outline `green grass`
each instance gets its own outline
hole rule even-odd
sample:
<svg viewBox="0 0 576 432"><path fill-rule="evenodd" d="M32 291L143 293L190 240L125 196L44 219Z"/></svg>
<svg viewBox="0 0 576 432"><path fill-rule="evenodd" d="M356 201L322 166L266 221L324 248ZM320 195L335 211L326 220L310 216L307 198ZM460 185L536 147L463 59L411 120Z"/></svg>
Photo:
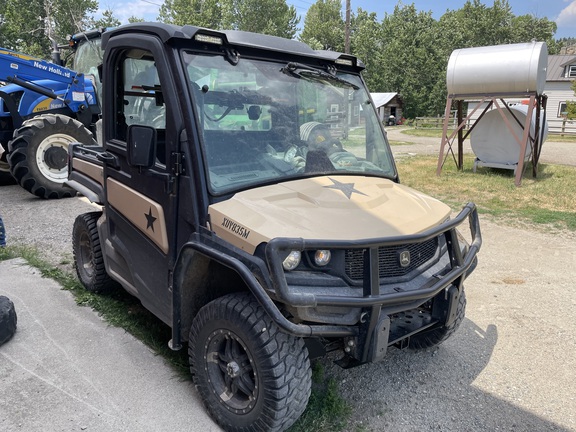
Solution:
<svg viewBox="0 0 576 432"><path fill-rule="evenodd" d="M338 385L335 380L325 375L324 368L320 362L315 362L312 366L312 393L307 408L297 423L288 430L292 432L327 431L342 431L347 425L347 420L351 414L351 409L342 398L339 393Z"/></svg>
<svg viewBox="0 0 576 432"><path fill-rule="evenodd" d="M506 222L521 222L541 225L545 224L556 228L576 231L576 202L573 198L576 187L576 167L540 163L537 177L533 179L531 164L527 167L520 187L515 187L513 171L488 168L478 168L477 173L472 173L473 155L465 155L463 171L458 171L451 157L446 161L440 176L436 176L437 156L418 156L402 159L397 161L401 181L405 184L439 199L457 209L465 202L474 201L482 213L490 214Z"/></svg>

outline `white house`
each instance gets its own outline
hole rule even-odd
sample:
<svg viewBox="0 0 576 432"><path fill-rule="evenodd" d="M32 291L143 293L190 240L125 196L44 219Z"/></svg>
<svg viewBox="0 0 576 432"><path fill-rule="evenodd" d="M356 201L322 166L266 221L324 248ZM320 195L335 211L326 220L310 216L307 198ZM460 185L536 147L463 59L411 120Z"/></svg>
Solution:
<svg viewBox="0 0 576 432"><path fill-rule="evenodd" d="M553 130L559 128L560 122L565 114L566 110L566 101L576 101L576 97L571 87L572 82L576 79L576 54L570 55L552 55L548 56L547 78L544 92L548 97L546 114L550 129Z"/></svg>

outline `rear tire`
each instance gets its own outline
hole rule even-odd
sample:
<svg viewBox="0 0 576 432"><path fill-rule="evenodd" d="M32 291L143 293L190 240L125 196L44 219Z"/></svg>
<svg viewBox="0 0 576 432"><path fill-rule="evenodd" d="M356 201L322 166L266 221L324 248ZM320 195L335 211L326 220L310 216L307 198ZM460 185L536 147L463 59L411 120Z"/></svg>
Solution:
<svg viewBox="0 0 576 432"><path fill-rule="evenodd" d="M307 350L302 339L282 332L250 294L233 294L219 298L204 306L195 318L190 331L189 344L189 358L194 381L208 411L214 420L227 431L282 431L290 427L305 410L311 392L311 371Z"/></svg>
<svg viewBox="0 0 576 432"><path fill-rule="evenodd" d="M26 120L21 127L14 132L13 140L9 144L8 161L12 175L21 186L32 194L42 198L60 198L74 196L76 192L64 184L68 176L68 147L71 143L78 142L89 145L96 143L91 132L81 123L73 118L58 114L45 114Z"/></svg>
<svg viewBox="0 0 576 432"><path fill-rule="evenodd" d="M455 320L450 325L438 327L428 331L415 335L410 338L409 347L410 349L417 350L435 347L451 337L458 328L464 319L466 306L466 298L464 290L462 290L458 302Z"/></svg>
<svg viewBox="0 0 576 432"><path fill-rule="evenodd" d="M73 247L74 263L79 280L88 291L102 293L114 291L117 287L116 282L111 279L106 271L97 226L97 222L102 213L98 212L80 214L74 222L73 231Z"/></svg>

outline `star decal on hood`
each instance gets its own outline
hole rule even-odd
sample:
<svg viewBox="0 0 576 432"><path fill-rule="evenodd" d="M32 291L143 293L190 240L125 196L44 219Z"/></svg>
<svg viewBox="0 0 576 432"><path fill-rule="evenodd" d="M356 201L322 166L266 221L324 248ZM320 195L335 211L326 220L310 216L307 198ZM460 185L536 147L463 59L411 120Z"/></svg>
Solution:
<svg viewBox="0 0 576 432"><path fill-rule="evenodd" d="M338 181L331 178L329 178L333 183L333 185L325 186L324 187L338 190L345 194L348 199L352 199L351 198L352 193L357 193L361 195L367 196L366 194L354 188L354 183L343 183Z"/></svg>

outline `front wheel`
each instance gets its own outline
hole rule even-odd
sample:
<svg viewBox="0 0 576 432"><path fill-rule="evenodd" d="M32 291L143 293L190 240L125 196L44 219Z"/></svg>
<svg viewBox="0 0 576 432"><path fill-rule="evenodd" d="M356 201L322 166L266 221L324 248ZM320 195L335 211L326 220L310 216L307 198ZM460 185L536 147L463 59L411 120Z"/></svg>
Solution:
<svg viewBox="0 0 576 432"><path fill-rule="evenodd" d="M42 198L61 198L75 195L75 191L64 184L68 176L68 147L71 143L78 142L89 145L96 144L92 134L83 124L73 118L58 114L47 114L37 116L25 121L21 127L14 132L13 140L9 144L9 150L8 161L12 175L23 188L35 195Z"/></svg>
<svg viewBox="0 0 576 432"><path fill-rule="evenodd" d="M311 388L311 372L308 354L303 339L283 333L250 294L233 294L219 298L204 306L195 318L190 331L189 344L189 359L194 381L208 411L215 421L228 431L282 431L288 428L300 417L307 405Z"/></svg>

